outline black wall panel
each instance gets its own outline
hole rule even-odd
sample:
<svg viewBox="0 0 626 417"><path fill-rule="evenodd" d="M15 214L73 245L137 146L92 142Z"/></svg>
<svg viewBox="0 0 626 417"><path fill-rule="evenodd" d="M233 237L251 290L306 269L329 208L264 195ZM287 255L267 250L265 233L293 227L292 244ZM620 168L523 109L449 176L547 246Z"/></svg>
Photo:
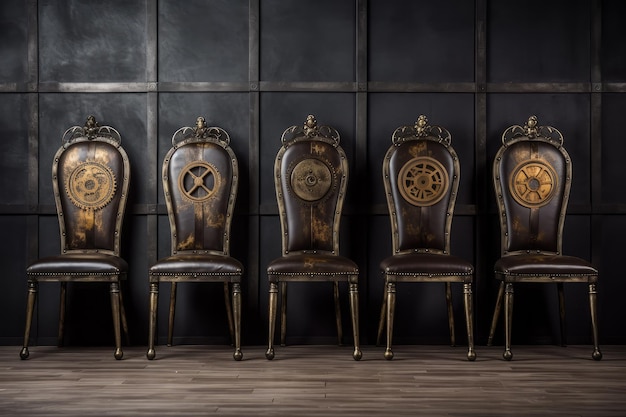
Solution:
<svg viewBox="0 0 626 417"><path fill-rule="evenodd" d="M29 203L28 189L29 179L29 172L23 168L28 166L29 147L28 134L29 97L25 94L0 94L0 134L2 138L0 142L0 164L3 173L0 177L0 189L4 192L2 203L10 205L24 205Z"/></svg>
<svg viewBox="0 0 626 417"><path fill-rule="evenodd" d="M399 7L385 0L370 0L369 5L369 63L369 79L373 81L430 83L474 82L474 3L461 0L433 2L405 2Z"/></svg>
<svg viewBox="0 0 626 417"><path fill-rule="evenodd" d="M588 82L590 77L590 26L591 6L589 0L561 0L553 1L532 0L528 1L506 2L490 1L488 7L488 81L501 83L512 82Z"/></svg>
<svg viewBox="0 0 626 417"><path fill-rule="evenodd" d="M158 41L158 56L159 82L248 82L248 0L225 0L208 2L199 0L183 1L159 1Z"/></svg>
<svg viewBox="0 0 626 417"><path fill-rule="evenodd" d="M473 262L477 271L474 291L476 344L485 344L497 288L491 268L500 251L500 235L490 169L504 129L533 115L562 132L574 166L574 177L565 229L564 252L591 260L600 269L599 302L601 343L626 343L620 312L622 236L626 233L626 195L621 184L625 146L621 126L626 97L625 3L618 0L539 1L447 0L436 2L405 0L300 1L258 0L107 0L5 0L0 6L0 225L6 238L0 241L0 260L5 273L0 284L0 315L11 318L0 323L0 344L19 345L22 337L26 295L25 266L37 257L59 253L59 235L51 182L51 162L66 128L83 124L88 114L119 131L132 165L131 192L123 233L122 251L131 268L123 296L133 345L147 345L148 322L148 267L158 258L170 254L170 233L160 176L163 158L178 127L193 126L198 115L229 132L240 170L239 192L232 227L231 254L244 263L242 344L265 345L267 334L268 283L265 272L268 262L281 254L281 234L272 168L284 129L303 123L309 113L338 130L351 167L341 230L341 251L360 265L361 344L374 344L383 291L379 264L391 251L390 227L380 168L395 127L413 124L420 113L449 130L461 164L461 180L452 232L452 253ZM395 343L449 343L443 285L407 285L399 286ZM180 285L174 343L230 343L220 285ZM290 284L288 336L289 343L336 343L331 285ZM71 345L112 344L111 317L107 288L73 284L68 292L67 343ZM514 343L559 343L559 329L555 288L516 288ZM566 287L567 335L569 344L591 343L587 288L583 285ZM34 344L56 344L59 285L42 283L32 335ZM169 285L163 284L159 302L159 344L166 342ZM465 343L461 286L453 286L458 345ZM351 337L346 286L341 287L345 343ZM502 343L501 322L495 340Z"/></svg>
<svg viewBox="0 0 626 417"><path fill-rule="evenodd" d="M603 110L602 119L602 124L601 153L602 157L601 170L601 176L602 180L601 185L601 202L607 204L626 204L626 191L623 186L624 164L624 133L619 129L613 128L623 123L624 111L626 108L626 96L622 94L608 93L602 95Z"/></svg>
<svg viewBox="0 0 626 417"><path fill-rule="evenodd" d="M27 9L23 0L7 0L0 3L0 50L2 50L2 64L0 64L0 83L24 83L28 81L28 56L26 52L28 47L28 26Z"/></svg>
<svg viewBox="0 0 626 417"><path fill-rule="evenodd" d="M355 3L347 1L339 2L332 0L286 2L278 0L265 0L260 3L260 70L261 80L277 82L302 81L333 82L354 80L355 59Z"/></svg>
<svg viewBox="0 0 626 417"><path fill-rule="evenodd" d="M112 0L104 2L95 0L71 0L60 2L52 0L46 1L38 1L39 11L39 72L40 82L141 82L146 81L146 8L147 0L139 1Z"/></svg>

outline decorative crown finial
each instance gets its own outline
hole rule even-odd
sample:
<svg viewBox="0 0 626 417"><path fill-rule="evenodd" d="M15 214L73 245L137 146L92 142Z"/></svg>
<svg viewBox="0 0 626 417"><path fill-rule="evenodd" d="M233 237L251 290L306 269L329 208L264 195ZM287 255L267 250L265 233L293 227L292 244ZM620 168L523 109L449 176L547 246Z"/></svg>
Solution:
<svg viewBox="0 0 626 417"><path fill-rule="evenodd" d="M194 130L194 135L195 137L200 138L205 137L207 133L207 124L205 118L201 116L199 116L198 118L197 116L196 124Z"/></svg>
<svg viewBox="0 0 626 417"><path fill-rule="evenodd" d="M83 129L85 134L89 139L93 139L96 135L100 126L93 115L89 115L87 118L85 125Z"/></svg>
<svg viewBox="0 0 626 417"><path fill-rule="evenodd" d="M305 135L308 136L313 136L317 134L318 133L317 120L316 120L314 115L308 115L305 122L303 127Z"/></svg>
<svg viewBox="0 0 626 417"><path fill-rule="evenodd" d="M416 131L416 135L419 136L423 136L427 134L426 129L427 124L428 126L428 120L426 116L424 115L420 115L415 123L414 127Z"/></svg>
<svg viewBox="0 0 626 417"><path fill-rule="evenodd" d="M525 124L524 127L525 134L530 138L534 138L538 133L538 120L536 116L532 115Z"/></svg>

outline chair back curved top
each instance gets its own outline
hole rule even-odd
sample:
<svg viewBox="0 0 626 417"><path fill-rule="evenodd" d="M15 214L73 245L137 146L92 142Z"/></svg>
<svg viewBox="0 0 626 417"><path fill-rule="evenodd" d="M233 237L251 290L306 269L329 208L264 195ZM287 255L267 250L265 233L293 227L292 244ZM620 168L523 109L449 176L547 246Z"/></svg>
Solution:
<svg viewBox="0 0 626 417"><path fill-rule="evenodd" d="M562 254L562 234L572 177L572 164L569 156L563 145L563 136L557 129L547 126L537 126L537 118L533 115L524 126L515 125L506 129L502 136L502 145L495 157L493 168L493 178L497 199L501 229L501 255L528 253Z"/></svg>
<svg viewBox="0 0 626 417"><path fill-rule="evenodd" d="M91 115L85 127L72 127L65 132L62 146L55 155L52 168L53 188L60 229L62 253L102 253L120 256L121 230L128 193L130 174L129 159L121 144L121 137L116 130L108 126L99 126Z"/></svg>
<svg viewBox="0 0 626 417"><path fill-rule="evenodd" d="M282 245L283 255L296 252L319 251L339 255L339 229L348 176L348 165L345 153L339 144L340 138L339 134L334 128L326 126L318 126L313 116L309 115L304 126L293 126L285 131L281 139L283 143L275 159L275 185L282 230Z"/></svg>
<svg viewBox="0 0 626 417"><path fill-rule="evenodd" d="M218 127L207 127L202 117L195 128L185 127L178 130L172 138L172 147L165 157L162 170L163 185L171 231L171 247L172 255L179 253L212 253L229 255L229 236L238 185L238 165L236 156L229 145L230 137L226 131Z"/></svg>
<svg viewBox="0 0 626 417"><path fill-rule="evenodd" d="M425 116L420 116L414 126L403 126L396 129L392 136L392 145L387 152L383 164L383 178L391 220L393 253L398 254L410 252L450 253L450 232L459 181L459 161L455 151L450 144L450 134L444 127L428 125Z"/></svg>

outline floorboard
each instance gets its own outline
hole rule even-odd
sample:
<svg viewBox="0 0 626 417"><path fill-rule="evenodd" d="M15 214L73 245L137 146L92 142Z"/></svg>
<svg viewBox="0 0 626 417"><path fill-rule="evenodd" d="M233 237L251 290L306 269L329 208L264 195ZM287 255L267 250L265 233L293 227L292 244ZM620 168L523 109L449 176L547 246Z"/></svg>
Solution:
<svg viewBox="0 0 626 417"><path fill-rule="evenodd" d="M30 359L19 360L20 346L0 346L0 416L188 416L211 415L238 416L500 416L557 416L622 417L626 415L626 346L604 346L603 361L592 361L590 346L515 346L513 362L501 360L502 347L477 347L478 359L474 362L467 362L464 347L398 345L394 348L395 358L390 362L383 358L384 347L367 346L363 347L363 359L359 362L353 361L351 347L323 346L276 346L276 358L271 362L264 358L265 347L243 347L244 361L232 361L232 349L227 346L186 345L169 347L157 345L157 359L148 362L144 347L125 347L123 361L113 359L113 349L106 347L91 348L35 346L30 348Z"/></svg>

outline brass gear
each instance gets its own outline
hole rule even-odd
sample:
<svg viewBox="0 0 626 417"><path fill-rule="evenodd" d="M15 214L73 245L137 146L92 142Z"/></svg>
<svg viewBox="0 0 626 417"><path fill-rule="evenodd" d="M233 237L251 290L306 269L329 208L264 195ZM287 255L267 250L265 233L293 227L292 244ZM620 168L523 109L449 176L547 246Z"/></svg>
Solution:
<svg viewBox="0 0 626 417"><path fill-rule="evenodd" d="M73 169L65 184L66 192L73 204L82 209L89 210L98 210L103 208L113 199L116 189L116 179L114 174L110 167L101 163L94 161L86 161L81 163Z"/></svg>

